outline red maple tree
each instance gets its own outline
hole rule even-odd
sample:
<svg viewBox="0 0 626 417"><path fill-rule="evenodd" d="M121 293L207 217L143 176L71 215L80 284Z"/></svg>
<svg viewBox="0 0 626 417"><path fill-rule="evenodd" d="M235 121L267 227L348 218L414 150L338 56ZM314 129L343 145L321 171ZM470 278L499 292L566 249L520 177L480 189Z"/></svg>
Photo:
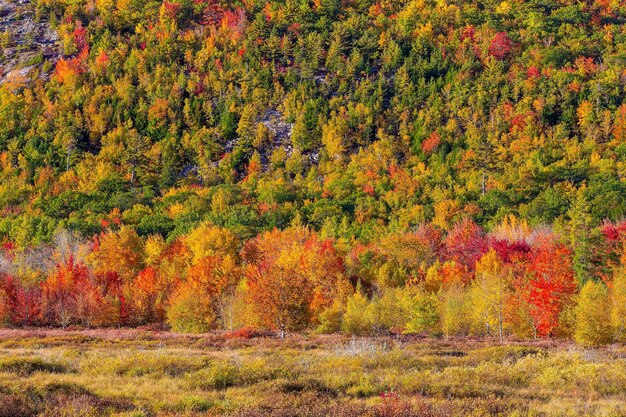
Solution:
<svg viewBox="0 0 626 417"><path fill-rule="evenodd" d="M498 60L502 60L506 59L512 50L513 44L511 40L506 32L499 32L493 38L489 47L489 54Z"/></svg>
<svg viewBox="0 0 626 417"><path fill-rule="evenodd" d="M528 284L527 298L537 337L546 337L552 335L559 324L559 317L564 307L570 302L572 297L576 292L577 288L572 267L572 255L570 250L564 245L554 242L543 242L533 248L528 266L528 270L530 277Z"/></svg>

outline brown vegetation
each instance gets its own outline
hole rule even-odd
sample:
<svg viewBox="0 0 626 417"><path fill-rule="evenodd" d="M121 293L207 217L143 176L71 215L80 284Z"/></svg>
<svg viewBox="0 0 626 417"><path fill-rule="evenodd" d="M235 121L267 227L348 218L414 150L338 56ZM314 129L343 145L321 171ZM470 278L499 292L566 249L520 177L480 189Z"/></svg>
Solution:
<svg viewBox="0 0 626 417"><path fill-rule="evenodd" d="M549 341L500 345L493 340L471 339L427 339L411 336L388 338L348 338L341 336L318 336L290 335L284 340L244 332L190 335L135 329L69 331L39 330L4 330L0 332L0 416L215 416L371 416L375 417L414 416L626 416L625 350L617 345L602 349L584 350L568 343Z"/></svg>

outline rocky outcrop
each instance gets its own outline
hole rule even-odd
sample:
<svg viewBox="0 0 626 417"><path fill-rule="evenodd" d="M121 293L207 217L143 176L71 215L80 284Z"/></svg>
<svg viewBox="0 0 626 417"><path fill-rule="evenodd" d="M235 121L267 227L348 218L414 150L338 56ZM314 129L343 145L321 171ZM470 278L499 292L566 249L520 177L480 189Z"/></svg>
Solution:
<svg viewBox="0 0 626 417"><path fill-rule="evenodd" d="M293 149L291 138L293 125L285 121L283 115L280 111L273 109L268 109L259 121L269 129L272 134L273 139L272 150L280 147L284 147L288 156L292 155Z"/></svg>
<svg viewBox="0 0 626 417"><path fill-rule="evenodd" d="M41 77L49 76L43 71L35 71L43 69L45 61L56 62L61 56L61 49L58 35L50 26L47 21L38 21L35 17L34 9L30 0L0 0L0 44L2 51L0 58L0 83L11 81L27 80L37 73Z"/></svg>

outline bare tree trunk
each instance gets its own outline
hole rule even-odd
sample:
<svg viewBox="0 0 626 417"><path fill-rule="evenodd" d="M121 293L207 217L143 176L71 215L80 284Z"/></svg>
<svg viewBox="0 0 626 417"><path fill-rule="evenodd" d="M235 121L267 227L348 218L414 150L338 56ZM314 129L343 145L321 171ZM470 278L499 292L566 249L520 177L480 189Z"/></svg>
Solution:
<svg viewBox="0 0 626 417"><path fill-rule="evenodd" d="M484 196L486 192L486 174L484 170L483 169L482 176L482 195Z"/></svg>

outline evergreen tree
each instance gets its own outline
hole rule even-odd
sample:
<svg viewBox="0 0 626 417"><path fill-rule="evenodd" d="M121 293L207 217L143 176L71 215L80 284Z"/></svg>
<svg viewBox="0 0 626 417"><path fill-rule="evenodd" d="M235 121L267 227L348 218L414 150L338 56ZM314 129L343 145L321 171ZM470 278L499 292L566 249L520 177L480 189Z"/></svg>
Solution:
<svg viewBox="0 0 626 417"><path fill-rule="evenodd" d="M589 211L589 204L586 198L585 192L585 188L581 187L578 191L573 204L568 212L569 222L569 239L573 254L573 258L572 263L576 279L579 287L583 287L587 281L593 278L593 271L592 258L593 254L592 227L592 218Z"/></svg>

